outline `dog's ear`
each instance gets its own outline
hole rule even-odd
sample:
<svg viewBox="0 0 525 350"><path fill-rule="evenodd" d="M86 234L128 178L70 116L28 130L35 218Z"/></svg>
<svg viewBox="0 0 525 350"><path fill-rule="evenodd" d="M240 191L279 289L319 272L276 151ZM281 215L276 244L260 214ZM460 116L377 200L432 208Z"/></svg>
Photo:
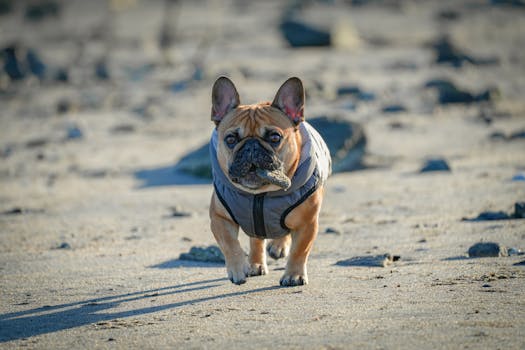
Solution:
<svg viewBox="0 0 525 350"><path fill-rule="evenodd" d="M215 82L213 86L212 93L212 101L211 120L215 122L216 125L218 125L225 115L230 111L234 109L239 106L240 102L239 96L234 84L229 78L221 76Z"/></svg>
<svg viewBox="0 0 525 350"><path fill-rule="evenodd" d="M297 125L304 120L304 110L305 92L301 80L295 76L287 80L279 89L271 105L279 109L287 115L295 125Z"/></svg>

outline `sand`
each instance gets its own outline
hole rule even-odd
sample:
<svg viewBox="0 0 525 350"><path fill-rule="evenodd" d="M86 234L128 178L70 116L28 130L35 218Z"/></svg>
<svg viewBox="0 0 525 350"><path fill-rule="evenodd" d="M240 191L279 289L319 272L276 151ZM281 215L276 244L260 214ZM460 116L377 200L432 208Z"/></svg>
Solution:
<svg viewBox="0 0 525 350"><path fill-rule="evenodd" d="M71 349L255 348L312 349L429 349L434 348L525 349L525 283L524 256L466 258L467 248L480 241L500 243L515 253L525 248L525 220L464 221L486 211L514 212L514 203L525 201L525 182L513 180L525 171L525 138L500 138L525 129L525 41L525 21L522 7L490 5L486 2L392 2L353 6L343 3L314 3L302 8L300 18L338 33L337 47L290 49L277 28L286 4L275 2L186 2L166 10L162 1L113 1L110 7L103 1L63 3L61 15L34 22L24 20L24 6L20 3L0 19L1 48L15 40L23 48L36 50L48 67L48 77L41 81L32 76L13 83L2 73L0 132L0 348ZM180 158L207 142L213 126L209 119L211 85L220 74L232 77L244 103L271 99L287 76L300 76L307 88L306 118L327 114L362 124L368 139L362 170L335 174L328 181L318 237L308 264L309 285L290 288L278 287L285 262L269 260L269 275L251 278L242 286L231 284L222 265L177 260L192 247L216 244L209 228L208 207L213 186L208 181L189 178L171 171ZM424 83L435 78L451 79L459 88L478 94L493 86L500 92L489 102L442 105ZM479 57L498 57L498 64L453 66L437 64L429 43L446 32L460 49ZM387 253L401 257L386 267L338 266L336 262L354 257ZM337 87L355 85L376 97L367 101L336 95ZM446 160L452 171L419 173L426 160L435 156ZM168 16L173 45L160 51L158 38L164 15ZM70 71L68 83L54 83L50 72L64 66ZM109 80L97 79L92 71L101 58L106 59ZM457 14L458 19L435 19L444 9ZM396 104L406 109L397 113L384 113L381 108ZM173 217L173 207L189 215Z"/></svg>

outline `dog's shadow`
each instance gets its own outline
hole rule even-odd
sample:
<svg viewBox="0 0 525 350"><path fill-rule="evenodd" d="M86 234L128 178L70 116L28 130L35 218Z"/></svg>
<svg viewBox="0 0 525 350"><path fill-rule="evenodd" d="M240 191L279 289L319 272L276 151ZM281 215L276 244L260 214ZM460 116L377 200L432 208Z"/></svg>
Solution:
<svg viewBox="0 0 525 350"><path fill-rule="evenodd" d="M199 303L203 303L215 300L268 291L279 288L279 286L267 287L195 298L191 298L192 294L202 290L216 288L230 282L225 278L219 278L182 284L174 286L90 299L76 302L40 307L23 311L7 313L0 315L0 343L56 332L92 324L99 324L113 320L139 316ZM185 300L173 303L158 305L115 312L110 311L126 303L175 294L182 294L190 296Z"/></svg>

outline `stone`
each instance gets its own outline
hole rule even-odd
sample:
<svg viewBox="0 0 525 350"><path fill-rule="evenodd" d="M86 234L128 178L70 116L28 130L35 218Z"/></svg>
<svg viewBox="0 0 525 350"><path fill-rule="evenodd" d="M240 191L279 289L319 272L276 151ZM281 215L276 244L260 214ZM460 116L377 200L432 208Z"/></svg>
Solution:
<svg viewBox="0 0 525 350"><path fill-rule="evenodd" d="M478 94L471 93L471 92L462 90L456 87L451 81L444 79L434 79L429 81L425 84L425 88L432 88L438 91L438 103L446 105L447 104L457 104L461 103L466 104L493 100L498 94L497 89L489 88Z"/></svg>
<svg viewBox="0 0 525 350"><path fill-rule="evenodd" d="M461 67L463 64L468 63L475 65L491 65L499 63L498 59L493 57L489 58L481 58L472 56L467 54L463 52L452 43L449 37L445 36L437 39L431 46L434 49L436 58L435 59L436 63L441 64L449 64L455 67Z"/></svg>
<svg viewBox="0 0 525 350"><path fill-rule="evenodd" d="M41 80L45 79L47 68L46 66L36 51L32 49L28 49L26 53L26 61L30 72Z"/></svg>
<svg viewBox="0 0 525 350"><path fill-rule="evenodd" d="M508 256L508 252L506 247L502 246L498 243L490 242L480 242L475 244L468 249L468 255L470 258L487 257L504 257Z"/></svg>
<svg viewBox="0 0 525 350"><path fill-rule="evenodd" d="M181 253L178 260L183 260L203 262L216 263L225 263L224 257L220 249L216 245L212 245L207 247L191 247L189 253Z"/></svg>
<svg viewBox="0 0 525 350"><path fill-rule="evenodd" d="M466 221L474 222L481 221L504 220L512 219L511 218L511 216L510 216L506 213L502 211L486 211L481 213L475 218L464 218L461 220Z"/></svg>
<svg viewBox="0 0 525 350"><path fill-rule="evenodd" d="M405 108L405 106L398 104L394 104L392 105L388 105L383 107L382 110L383 113L397 113L404 112L408 109Z"/></svg>
<svg viewBox="0 0 525 350"><path fill-rule="evenodd" d="M13 45L12 46L8 46L2 49L3 65L4 72L8 75L11 80L15 81L24 79L26 75L26 72L24 64L20 59L20 55L18 46Z"/></svg>
<svg viewBox="0 0 525 350"><path fill-rule="evenodd" d="M316 47L331 46L331 35L328 31L324 31L305 22L298 20L287 18L281 22L279 28L283 36L292 48L307 47Z"/></svg>
<svg viewBox="0 0 525 350"><path fill-rule="evenodd" d="M521 219L525 218L525 202L516 202L514 208L514 215L513 213L514 218Z"/></svg>
<svg viewBox="0 0 525 350"><path fill-rule="evenodd" d="M378 255L374 255L358 256L336 262L336 265L341 266L352 266L373 267L385 267L391 265L395 261L399 260L401 256L393 256L388 253L386 254Z"/></svg>
<svg viewBox="0 0 525 350"><path fill-rule="evenodd" d="M421 168L420 173L429 172L434 172L439 171L450 172L451 170L448 164L445 159L439 158L436 158L432 159L428 159L425 163L423 167Z"/></svg>
<svg viewBox="0 0 525 350"><path fill-rule="evenodd" d="M57 2L53 1L36 1L38 2L33 2L26 6L25 15L26 20L35 21L39 21L44 19L47 17L54 17L58 16L61 10L60 6Z"/></svg>

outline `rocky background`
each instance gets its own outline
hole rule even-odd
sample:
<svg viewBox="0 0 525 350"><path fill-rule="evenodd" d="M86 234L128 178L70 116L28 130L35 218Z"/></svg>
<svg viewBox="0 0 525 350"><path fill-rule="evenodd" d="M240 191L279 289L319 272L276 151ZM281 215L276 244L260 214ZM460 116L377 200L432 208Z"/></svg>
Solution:
<svg viewBox="0 0 525 350"><path fill-rule="evenodd" d="M226 1L124 0L0 1L0 348L401 348L524 348L525 306L524 298L525 180L525 5L524 1ZM250 279L243 287L230 284L209 227L208 204L212 192L206 146L213 127L209 117L211 85L219 75L227 75L236 83L243 104L272 99L279 86L290 76L299 76L307 88L306 117L317 127L331 148L335 172L327 185L319 235L309 262L310 285L297 288L278 288L284 261L269 261L270 275Z"/></svg>

